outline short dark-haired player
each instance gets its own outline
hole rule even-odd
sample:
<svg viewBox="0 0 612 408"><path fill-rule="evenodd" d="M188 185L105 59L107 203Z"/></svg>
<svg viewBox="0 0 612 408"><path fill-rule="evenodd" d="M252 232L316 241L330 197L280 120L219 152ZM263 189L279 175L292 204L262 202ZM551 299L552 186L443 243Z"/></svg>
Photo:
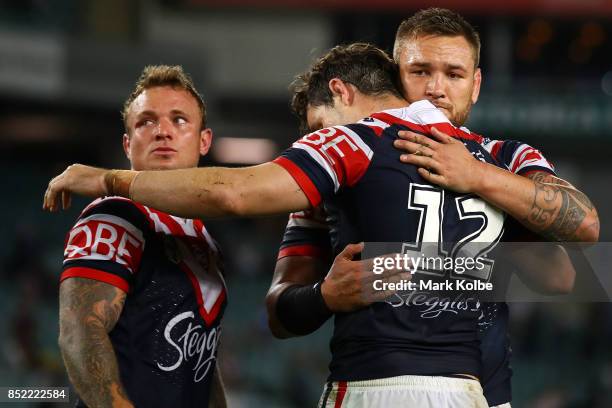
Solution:
<svg viewBox="0 0 612 408"><path fill-rule="evenodd" d="M59 344L69 377L80 398L77 406L100 407L188 407L225 406L225 398L216 367L216 357L220 331L220 322L226 303L226 292L218 248L201 221L173 216L122 197L111 196L96 200L85 208L67 236L60 290L60 331ZM205 104L189 78L179 66L150 66L145 68L134 90L125 103L123 114L126 132L123 138L125 152L134 170L163 170L196 167L200 156L207 154L213 133L206 126Z"/></svg>

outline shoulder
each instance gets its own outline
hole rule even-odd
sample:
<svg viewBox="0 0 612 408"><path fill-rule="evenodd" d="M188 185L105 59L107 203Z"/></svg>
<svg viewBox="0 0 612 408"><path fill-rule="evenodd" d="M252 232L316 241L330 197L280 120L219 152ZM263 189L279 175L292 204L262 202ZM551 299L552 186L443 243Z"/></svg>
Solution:
<svg viewBox="0 0 612 408"><path fill-rule="evenodd" d="M145 207L128 199L120 197L105 197L96 200L91 203L83 210L79 216L75 226L88 222L96 221L103 222L107 222L123 224L126 222L131 224L136 228L142 231L146 230L151 225L147 216Z"/></svg>

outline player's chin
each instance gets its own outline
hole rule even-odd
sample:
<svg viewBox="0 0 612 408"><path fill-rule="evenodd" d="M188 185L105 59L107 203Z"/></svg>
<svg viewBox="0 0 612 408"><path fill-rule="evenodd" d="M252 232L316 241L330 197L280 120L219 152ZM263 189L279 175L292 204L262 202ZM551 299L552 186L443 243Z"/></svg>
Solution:
<svg viewBox="0 0 612 408"><path fill-rule="evenodd" d="M182 167L179 162L175 157L167 156L158 156L153 158L152 158L147 162L146 166L146 170L168 170L177 169Z"/></svg>

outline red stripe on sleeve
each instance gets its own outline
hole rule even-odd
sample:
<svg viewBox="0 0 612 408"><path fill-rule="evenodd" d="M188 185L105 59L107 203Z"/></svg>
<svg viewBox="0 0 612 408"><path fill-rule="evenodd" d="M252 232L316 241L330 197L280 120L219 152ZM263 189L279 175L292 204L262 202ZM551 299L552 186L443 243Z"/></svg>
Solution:
<svg viewBox="0 0 612 408"><path fill-rule="evenodd" d="M526 177L534 173L536 173L540 172L549 174L553 176L557 176L549 169L542 167L534 169L524 172L519 171L517 174L522 176Z"/></svg>
<svg viewBox="0 0 612 408"><path fill-rule="evenodd" d="M312 207L315 207L319 205L321 201L321 196L318 190L314 184L301 168L285 157L278 157L273 162L284 168L294 179L307 197Z"/></svg>
<svg viewBox="0 0 612 408"><path fill-rule="evenodd" d="M498 156L500 148L502 147L503 143L502 141L496 141L493 146L491 150L491 156L492 156L501 163L501 159L500 161L497 156Z"/></svg>
<svg viewBox="0 0 612 408"><path fill-rule="evenodd" d="M129 285L127 281L116 275L107 272L85 267L72 267L63 271L60 278L60 283L66 279L74 277L85 278L107 283L120 289L129 294Z"/></svg>
<svg viewBox="0 0 612 408"><path fill-rule="evenodd" d="M297 245L295 246L291 246L280 249L278 255L277 260L285 257L292 256L310 256L320 258L325 258L329 255L329 251L323 249L317 246L311 245Z"/></svg>

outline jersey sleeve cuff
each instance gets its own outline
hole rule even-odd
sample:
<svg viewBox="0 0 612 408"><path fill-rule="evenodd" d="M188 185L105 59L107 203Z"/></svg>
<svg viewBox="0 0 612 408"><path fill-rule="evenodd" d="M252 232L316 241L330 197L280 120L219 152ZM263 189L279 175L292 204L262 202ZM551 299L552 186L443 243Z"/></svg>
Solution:
<svg viewBox="0 0 612 408"><path fill-rule="evenodd" d="M60 278L60 283L66 279L74 277L85 278L107 283L120 289L126 293L129 293L129 285L127 281L116 275L107 272L85 267L71 267L64 270Z"/></svg>
<svg viewBox="0 0 612 408"><path fill-rule="evenodd" d="M314 184L302 169L292 161L282 156L275 159L273 162L281 166L292 176L304 193L309 201L312 207L317 207L321 202L321 196L318 190Z"/></svg>
<svg viewBox="0 0 612 408"><path fill-rule="evenodd" d="M517 172L516 174L523 176L527 176L532 173L539 172L544 172L550 174L554 176L557 176L556 172L553 170L549 168L541 166L530 166L522 169Z"/></svg>

